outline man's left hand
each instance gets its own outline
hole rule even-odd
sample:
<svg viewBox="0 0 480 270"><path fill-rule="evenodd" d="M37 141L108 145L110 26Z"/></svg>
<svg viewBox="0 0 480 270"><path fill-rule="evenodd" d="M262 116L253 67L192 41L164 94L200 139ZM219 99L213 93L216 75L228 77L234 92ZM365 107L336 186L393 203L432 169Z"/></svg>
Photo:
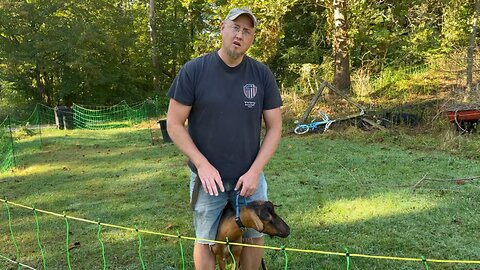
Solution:
<svg viewBox="0 0 480 270"><path fill-rule="evenodd" d="M249 197L253 195L256 191L257 190L260 176L260 174L252 172L248 172L246 173L240 177L235 187L236 191L240 190L240 196L247 197Z"/></svg>

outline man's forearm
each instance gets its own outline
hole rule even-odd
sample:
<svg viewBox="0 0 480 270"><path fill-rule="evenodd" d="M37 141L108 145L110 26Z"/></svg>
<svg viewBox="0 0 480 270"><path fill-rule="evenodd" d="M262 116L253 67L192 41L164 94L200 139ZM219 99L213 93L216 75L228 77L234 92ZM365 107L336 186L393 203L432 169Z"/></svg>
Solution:
<svg viewBox="0 0 480 270"><path fill-rule="evenodd" d="M249 170L258 174L262 172L264 168L269 161L271 159L277 148L281 138L282 128L282 117L280 108L273 109L264 111L264 119L266 127L266 133L259 151L255 160L251 166Z"/></svg>
<svg viewBox="0 0 480 270"><path fill-rule="evenodd" d="M194 143L185 127L181 125L173 125L168 127L169 136L180 151L188 157L193 164L197 167L201 164L208 161L204 156L198 149Z"/></svg>
<svg viewBox="0 0 480 270"><path fill-rule="evenodd" d="M277 148L281 138L281 127L272 128L268 129L266 133L258 154L255 160L250 169L258 173L262 172L264 168L274 154Z"/></svg>

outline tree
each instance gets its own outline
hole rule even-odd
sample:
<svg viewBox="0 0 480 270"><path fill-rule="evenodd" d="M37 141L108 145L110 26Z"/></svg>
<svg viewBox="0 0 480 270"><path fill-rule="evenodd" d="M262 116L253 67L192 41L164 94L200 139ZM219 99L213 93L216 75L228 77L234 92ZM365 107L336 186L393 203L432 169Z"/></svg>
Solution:
<svg viewBox="0 0 480 270"><path fill-rule="evenodd" d="M149 16L148 27L150 35L150 39L152 46L151 45L152 50L151 54L152 62L153 68L152 66L153 80L153 88L158 91L160 87L159 78L161 74L160 60L158 54L158 48L157 27L155 17L155 0L149 0L149 6L148 4L149 12Z"/></svg>
<svg viewBox="0 0 480 270"><path fill-rule="evenodd" d="M334 53L334 65L335 69L333 81L334 86L341 91L345 91L349 92L351 84L350 75L350 63L349 58L348 37L347 14L346 16L347 8L347 0L333 0L334 20L335 24Z"/></svg>
<svg viewBox="0 0 480 270"><path fill-rule="evenodd" d="M321 71L321 66L324 61L324 57L331 54L331 42L327 33L328 26L327 9L319 1L301 0L294 3L281 19L282 23L281 36L279 40L276 55L269 60L269 65L277 75L277 79L281 80L284 86L289 87L294 86L306 86L317 77L324 77ZM307 83L305 84L305 77ZM316 87L315 85L310 88Z"/></svg>
<svg viewBox="0 0 480 270"><path fill-rule="evenodd" d="M0 49L4 54L5 72L4 80L13 83L12 88L24 93L27 98L52 106L74 102L107 104L116 103L122 100L137 100L144 97L149 88L145 83L145 70L139 71L138 67L143 63L141 49L141 42L137 42L139 35L135 29L136 2L113 2L106 0L83 2L67 0L49 0L21 1L5 0L0 6L0 16L2 23L0 27Z"/></svg>
<svg viewBox="0 0 480 270"><path fill-rule="evenodd" d="M471 94L471 93L473 89L472 84L473 76L472 72L473 66L474 51L476 43L475 41L477 29L477 23L480 11L480 0L477 0L475 5L475 9L473 17L472 27L467 55L467 93Z"/></svg>
<svg viewBox="0 0 480 270"><path fill-rule="evenodd" d="M156 95L163 96L181 66L190 59L218 48L220 44L218 26L232 6L250 7L259 19L255 42L249 52L251 56L270 65L282 86L315 88L315 78L332 79L336 87L345 91L350 89L350 73L361 69L372 75L387 69L394 70L400 66L426 63L430 56L464 46L468 42L472 13L475 0L385 0L379 1L357 0L298 0L266 0L262 1L244 0L156 0L142 1L138 0L118 1L105 0L89 1L59 0L1 0L0 5L0 111L14 110L15 106L9 104L23 100L26 105L41 102L51 106L74 103L111 105L122 101L136 101ZM475 34L470 33L470 45Z"/></svg>

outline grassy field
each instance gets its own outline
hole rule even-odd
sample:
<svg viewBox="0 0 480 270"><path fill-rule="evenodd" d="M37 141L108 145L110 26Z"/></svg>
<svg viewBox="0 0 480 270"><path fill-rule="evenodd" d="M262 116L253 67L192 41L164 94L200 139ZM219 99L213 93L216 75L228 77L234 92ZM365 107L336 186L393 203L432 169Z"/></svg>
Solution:
<svg viewBox="0 0 480 270"><path fill-rule="evenodd" d="M458 136L449 131L439 135L411 134L397 129L365 132L351 127L340 132L333 128L325 134L299 136L286 132L277 153L266 169L271 201L282 205L277 211L291 226L291 235L286 239L266 238L266 244L271 247L288 247L299 251L288 251L288 269L346 269L346 257L307 251L348 252L355 254L448 260L479 260L478 232L480 225L479 179L462 181L423 181L414 189L414 185L422 179L456 179L480 175L480 148L478 135ZM171 144L152 144L150 130L142 126L101 131L64 130L44 130L41 136L23 136L16 143L17 169L0 175L0 196L12 202L60 214L124 227L174 235L194 236L188 204L188 173L185 157ZM103 269L102 249L98 237L98 224L68 218L69 259L72 269ZM104 245L107 269L143 269L139 257L139 240L136 231L101 226L101 239ZM21 262L38 269L43 267L33 211L9 204L12 226ZM41 243L44 249L47 269L69 269L66 248L66 222L63 217L38 212ZM141 253L146 269L182 269L179 238L141 232ZM360 257L351 257L351 269L424 269L422 262ZM7 207L4 203L0 212L0 255L12 259L16 258L16 249L11 237ZM269 269L285 269L285 253L268 248L265 257ZM429 269L480 269L480 264L428 262ZM192 240L182 239L186 269L192 269ZM0 269L18 269L15 265L0 257Z"/></svg>

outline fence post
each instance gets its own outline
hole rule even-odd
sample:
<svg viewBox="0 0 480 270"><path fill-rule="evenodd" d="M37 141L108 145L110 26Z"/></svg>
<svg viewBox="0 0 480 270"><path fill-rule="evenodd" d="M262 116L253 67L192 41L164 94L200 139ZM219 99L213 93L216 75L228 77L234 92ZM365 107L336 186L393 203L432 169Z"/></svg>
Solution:
<svg viewBox="0 0 480 270"><path fill-rule="evenodd" d="M13 167L16 167L15 148L14 150L14 141L12 133L11 120L9 116L7 116L9 128L10 136L12 151L12 159Z"/></svg>
<svg viewBox="0 0 480 270"><path fill-rule="evenodd" d="M11 238L16 251L15 260L17 264L18 270L21 270L20 259L20 251L15 238L12 226L12 221L10 209L8 205L8 202L6 196L4 201L6 209L7 210L8 224L9 229Z"/></svg>
<svg viewBox="0 0 480 270"><path fill-rule="evenodd" d="M37 242L41 252L41 254L43 265L43 269L46 270L47 270L45 255L45 253L43 247L41 243L40 236L40 229L38 217L35 207L34 205L33 207L33 211L35 219L36 229Z"/></svg>

